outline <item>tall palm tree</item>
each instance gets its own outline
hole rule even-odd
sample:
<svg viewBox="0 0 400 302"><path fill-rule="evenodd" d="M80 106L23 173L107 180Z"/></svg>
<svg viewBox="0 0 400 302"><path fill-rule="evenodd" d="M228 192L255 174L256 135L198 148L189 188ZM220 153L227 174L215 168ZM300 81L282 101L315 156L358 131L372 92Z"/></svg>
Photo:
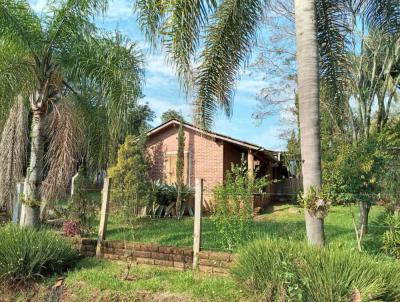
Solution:
<svg viewBox="0 0 400 302"><path fill-rule="evenodd" d="M315 0L295 0L296 31L297 49L298 79L299 115L301 150L303 181L303 186L306 191L311 187L319 189L321 186L321 156L320 141L319 80L318 51ZM310 243L320 245L324 245L324 234L323 219L317 217L305 208L305 217L307 237Z"/></svg>
<svg viewBox="0 0 400 302"><path fill-rule="evenodd" d="M148 0L136 0L139 22L149 40L155 45L159 42L164 46L177 71L179 77L186 91L193 91L195 95L194 107L197 124L206 128L211 128L217 110L222 109L229 117L232 111L234 91L234 85L241 67L251 51L257 32L262 26L263 13L268 12L271 0L180 0L170 1ZM344 73L340 67L345 55L344 47L346 43L344 36L346 29L347 16L341 13L343 6L348 5L350 1L340 0L305 0L295 1L296 11L298 55L299 69L299 85L302 138L302 153L305 167L303 171L304 187L305 192L312 186L318 188L321 184L320 168L319 105L319 81L324 82L325 89L331 91L332 101L339 99L343 86ZM355 0L350 2L365 3L370 13L371 22L381 23L389 27L393 26L392 18L398 11L398 0ZM323 222L306 211L307 229L312 228L308 233L309 243L318 245L324 243ZM306 116L310 113L310 121Z"/></svg>
<svg viewBox="0 0 400 302"><path fill-rule="evenodd" d="M63 0L49 5L46 13L38 15L33 12L26 0L0 0L0 44L8 45L10 49L18 49L17 53L9 52L0 64L0 102L10 102L18 95L29 101L29 108L31 115L30 154L26 176L22 226L36 226L39 220L39 205L43 203L45 194L53 194L57 182L67 183L81 158L81 152L77 151L77 145L84 143L78 135L83 134L76 122L81 118L95 114L94 110L102 110L105 114L105 125L95 125L107 129L107 135L114 143L128 126L127 119L141 92L143 74L142 69L142 57L134 44L119 35L106 34L98 30L90 20L99 12L104 12L106 8L106 1L85 0ZM82 111L80 117L75 114L76 110ZM49 141L49 146L45 149L45 141Z"/></svg>

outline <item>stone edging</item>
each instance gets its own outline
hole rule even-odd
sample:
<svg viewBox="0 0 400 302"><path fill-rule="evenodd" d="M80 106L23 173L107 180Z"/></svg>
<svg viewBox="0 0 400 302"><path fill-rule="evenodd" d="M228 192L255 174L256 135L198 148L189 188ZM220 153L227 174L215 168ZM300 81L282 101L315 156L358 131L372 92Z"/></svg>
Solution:
<svg viewBox="0 0 400 302"><path fill-rule="evenodd" d="M166 267L171 267L183 270L192 269L193 257L193 249L158 245L156 244L133 243L131 242L127 243L123 241L104 241L101 250L104 259L117 260L132 260L139 264L156 265ZM233 264L234 255L229 253L221 252L201 251L199 255L199 270L203 272L221 274L227 274L229 267ZM81 255L88 256L95 256L97 242L95 239L79 238L73 238L72 240L75 247Z"/></svg>

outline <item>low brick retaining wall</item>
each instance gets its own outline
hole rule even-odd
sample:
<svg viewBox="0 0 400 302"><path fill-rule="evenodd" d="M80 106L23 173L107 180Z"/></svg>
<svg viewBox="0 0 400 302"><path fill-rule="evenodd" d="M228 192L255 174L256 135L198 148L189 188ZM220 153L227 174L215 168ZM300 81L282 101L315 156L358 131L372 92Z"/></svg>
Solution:
<svg viewBox="0 0 400 302"><path fill-rule="evenodd" d="M153 244L133 243L131 242L127 243L123 241L104 241L102 247L103 258L113 260L124 260L128 257L140 264L155 265L167 267L172 267L183 270L192 269L193 259L193 250L188 248L170 247ZM201 251L199 255L199 271L210 273L224 274L228 273L228 269L233 261L233 255L228 253L220 252ZM76 248L82 255L89 256L95 256L97 240L92 239L80 238L74 238L73 243Z"/></svg>

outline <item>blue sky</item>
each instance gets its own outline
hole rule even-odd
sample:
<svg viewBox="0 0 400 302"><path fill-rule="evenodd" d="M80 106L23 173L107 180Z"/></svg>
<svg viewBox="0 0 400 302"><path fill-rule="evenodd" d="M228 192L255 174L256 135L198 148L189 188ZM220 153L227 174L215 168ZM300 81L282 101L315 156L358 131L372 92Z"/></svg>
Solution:
<svg viewBox="0 0 400 302"><path fill-rule="evenodd" d="M148 102L152 110L156 113L157 117L153 124L157 125L160 121L161 114L168 109L174 109L182 112L187 120L191 122L191 111L189 103L181 89L172 68L166 63L165 53L150 51L148 45L138 27L135 17L132 13L132 1L126 0L113 0L110 4L107 16L98 20L97 24L108 31L117 30L139 44L144 52L146 64L145 66L146 80L144 92L145 97L140 102ZM222 112L218 114L213 130L240 139L244 140L275 150L284 150L285 142L278 137L280 130L285 127L279 113L267 118L261 123L252 118L252 113L256 110L258 102L256 98L257 94L265 85L264 75L249 72L244 70L240 76L240 80L237 83L236 92L234 100L233 116L229 119L224 116ZM44 10L47 0L29 0L35 11L39 12Z"/></svg>

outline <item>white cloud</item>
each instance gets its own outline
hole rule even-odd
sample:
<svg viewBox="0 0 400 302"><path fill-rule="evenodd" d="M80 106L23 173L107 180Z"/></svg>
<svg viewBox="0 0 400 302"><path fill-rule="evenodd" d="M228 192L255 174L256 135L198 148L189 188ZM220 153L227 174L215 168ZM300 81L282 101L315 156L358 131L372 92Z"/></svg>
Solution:
<svg viewBox="0 0 400 302"><path fill-rule="evenodd" d="M267 127L260 128L258 129L254 129L254 134L248 139L259 145L263 146L268 149L273 150L280 151L286 148L286 142L282 139L279 136L283 129L284 128L280 125L270 125Z"/></svg>
<svg viewBox="0 0 400 302"><path fill-rule="evenodd" d="M30 0L29 3L32 9L37 13L39 13L44 12L47 6L47 0Z"/></svg>
<svg viewBox="0 0 400 302"><path fill-rule="evenodd" d="M133 14L133 6L132 1L124 0L113 0L109 2L109 7L107 13L107 18L108 20L113 19L118 19L120 20L128 18L132 16Z"/></svg>
<svg viewBox="0 0 400 302"><path fill-rule="evenodd" d="M165 55L160 53L156 53L158 54L148 54L146 57L146 71L164 75L176 77L176 75L171 65L170 65L166 62Z"/></svg>
<svg viewBox="0 0 400 302"><path fill-rule="evenodd" d="M243 79L238 81L237 88L237 92L252 94L255 96L261 89L265 87L265 81L264 81L260 79L253 79L249 78L247 79Z"/></svg>

